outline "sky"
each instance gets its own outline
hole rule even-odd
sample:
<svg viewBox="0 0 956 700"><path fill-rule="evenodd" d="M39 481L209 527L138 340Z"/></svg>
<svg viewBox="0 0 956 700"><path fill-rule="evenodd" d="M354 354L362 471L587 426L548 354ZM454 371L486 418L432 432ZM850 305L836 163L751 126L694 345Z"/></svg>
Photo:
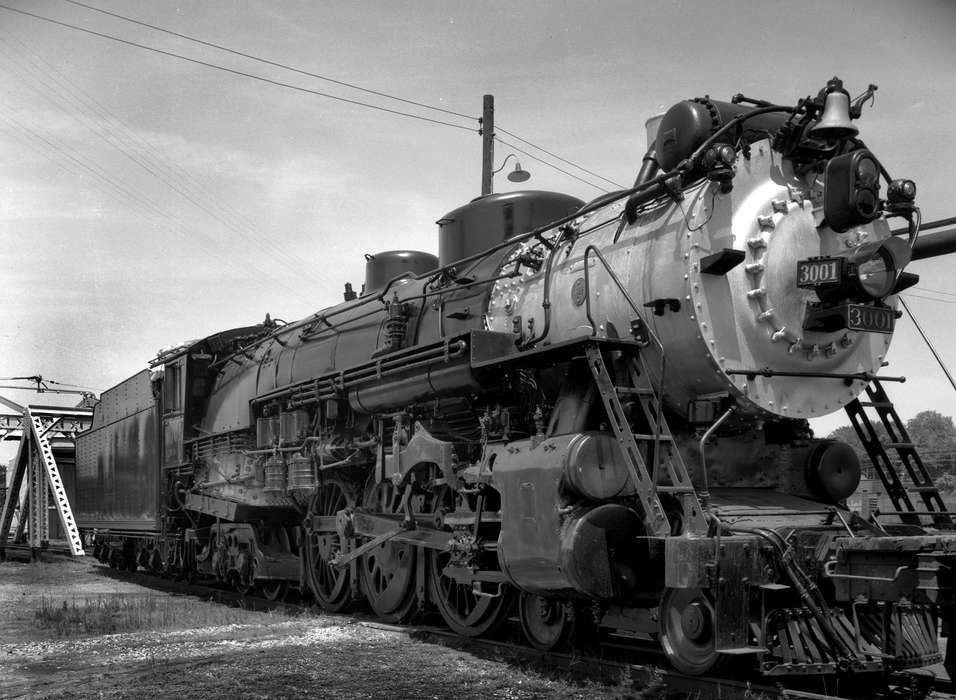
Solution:
<svg viewBox="0 0 956 700"><path fill-rule="evenodd" d="M0 377L35 375L101 392L144 368L158 349L265 318L297 319L341 301L344 282L362 285L366 253L400 248L437 252L437 220L480 192L481 140L476 130L484 93L495 95L495 118L501 139L605 189L617 188L528 146L527 141L622 186L633 182L645 148L644 121L681 99L705 95L726 100L736 93L787 105L816 92L837 74L853 96L877 83L875 103L865 108L859 134L894 176L915 179L925 222L956 215L951 193L956 176L956 2L721 1L497 2L370 2L203 0L85 0L88 5L294 68L452 112L425 109L255 61L106 15L64 0L0 0L1 5L191 58L189 62L0 8L0 283L5 296L0 333ZM908 319L902 318L889 357L888 374L908 376L906 384L888 386L904 420L927 408L956 415L956 394ZM951 371L956 369L956 256L913 263L922 283L905 297ZM604 190L516 152L533 179L517 186L496 175L496 192L524 188L561 191L590 201ZM311 90L445 122L441 124L342 102ZM823 435L848 420L841 412L813 423ZM18 402L51 403L52 397L0 390ZM200 65L197 60L303 89L299 90ZM514 149L497 143L495 167Z"/></svg>

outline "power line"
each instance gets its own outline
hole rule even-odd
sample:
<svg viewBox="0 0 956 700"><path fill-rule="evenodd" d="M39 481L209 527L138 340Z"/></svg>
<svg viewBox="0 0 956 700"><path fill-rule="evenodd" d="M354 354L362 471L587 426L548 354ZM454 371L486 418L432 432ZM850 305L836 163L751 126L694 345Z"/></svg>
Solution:
<svg viewBox="0 0 956 700"><path fill-rule="evenodd" d="M941 290L931 289L920 286L918 287L919 291L920 291L956 297L956 293L952 292L949 292Z"/></svg>
<svg viewBox="0 0 956 700"><path fill-rule="evenodd" d="M950 373L947 367L931 342L924 332L915 316L909 308L904 299L900 298L901 304L920 335L933 355L940 367L952 386L956 391L956 381Z"/></svg>
<svg viewBox="0 0 956 700"><path fill-rule="evenodd" d="M60 89L50 89L50 84L38 79L40 85L50 90L49 95L30 81L23 79L24 83L55 107L60 107L51 95L72 98L80 109L74 114L64 110L68 114L106 144L115 149L131 161L229 230L252 245L257 247L263 241L270 250L264 251L289 269L302 275L302 268L293 257L274 243L269 244L267 238L257 235L255 231L247 232L212 209L203 201L207 196L191 192L181 183L177 183L166 173L161 172L160 164L145 154L135 155L125 147L115 134L97 124L95 118L84 114L82 109L83 105L78 98L72 96L70 88L59 83ZM17 63L15 57L7 66ZM0 48L0 54L5 55Z"/></svg>
<svg viewBox="0 0 956 700"><path fill-rule="evenodd" d="M532 159L556 170L568 176L603 192L607 193L609 190L602 186L584 179L572 173L542 159L517 146L495 136L495 140L505 146L521 153Z"/></svg>
<svg viewBox="0 0 956 700"><path fill-rule="evenodd" d="M259 57L218 44L200 39L99 8L74 0L63 0L65 2L164 33L265 64L273 66L349 88L404 103L468 119L477 121L477 117L396 96L318 74L278 62Z"/></svg>
<svg viewBox="0 0 956 700"><path fill-rule="evenodd" d="M623 190L625 186L602 176L543 148L495 124L496 131L500 131L516 139L521 142L538 150L562 162L572 166L588 174L606 182ZM74 0L65 0L71 2Z"/></svg>
<svg viewBox="0 0 956 700"><path fill-rule="evenodd" d="M81 27L40 15L0 4L0 9L27 16L56 25L167 56L210 68L300 92L327 98L396 115L473 132L475 128L392 109L315 90L275 80L208 62L188 57L114 36Z"/></svg>
<svg viewBox="0 0 956 700"><path fill-rule="evenodd" d="M950 304L956 304L956 300L943 299L917 294L911 292L907 292L906 295L908 297L917 298L921 299L934 301L939 303Z"/></svg>
<svg viewBox="0 0 956 700"><path fill-rule="evenodd" d="M12 111L0 106L0 121L14 124L21 134L26 133L44 144L48 149L78 165L127 200L133 203L159 220L164 220L171 225L170 229L186 240L187 234L184 224L146 198L116 182L109 174L94 163L90 164L80 153L62 144L58 144L38 133L22 122L17 120ZM231 267L238 269L234 262L222 257L222 245L199 229L191 230L211 259L219 259ZM286 284L284 279L272 275L265 269L249 262L248 267L261 273L266 277L273 277L274 282L283 287L294 295L311 302L310 298Z"/></svg>

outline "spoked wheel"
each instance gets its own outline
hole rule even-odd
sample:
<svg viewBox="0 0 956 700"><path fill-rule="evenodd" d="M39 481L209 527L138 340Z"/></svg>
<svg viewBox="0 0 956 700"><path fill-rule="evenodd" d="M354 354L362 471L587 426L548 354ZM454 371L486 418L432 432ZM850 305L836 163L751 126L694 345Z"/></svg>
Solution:
<svg viewBox="0 0 956 700"><path fill-rule="evenodd" d="M565 646L570 639L574 626L574 613L570 603L535 594L522 592L519 599L519 616L523 632L531 645L539 650L551 651Z"/></svg>
<svg viewBox="0 0 956 700"><path fill-rule="evenodd" d="M416 567L418 553L414 545L387 541L366 552L359 560L360 584L372 610L381 618L391 622L408 622L416 611ZM401 495L388 481L368 487L362 505L367 512L390 514L401 513Z"/></svg>
<svg viewBox="0 0 956 700"><path fill-rule="evenodd" d="M264 598L273 602L280 600L285 597L288 587L287 581L281 580L262 580L257 584Z"/></svg>
<svg viewBox="0 0 956 700"><path fill-rule="evenodd" d="M306 527L307 539L303 547L306 572L310 589L316 600L323 609L333 612L341 612L351 605L351 577L349 568L336 569L328 562L347 547L347 543L342 543L337 531L313 531ZM317 490L310 504L308 519L310 525L312 516L334 516L339 511L353 504L345 484L335 479L331 479L324 482Z"/></svg>
<svg viewBox="0 0 956 700"><path fill-rule="evenodd" d="M477 595L469 583L461 583L442 574L452 555L446 552L433 552L429 554L428 571L429 597L450 629L463 636L476 637L491 632L505 620L511 612L515 598L513 589L506 585L502 586L498 596ZM432 510L436 512L440 510L455 511L455 496L449 487L443 486L434 494Z"/></svg>
<svg viewBox="0 0 956 700"><path fill-rule="evenodd" d="M715 650L715 615L712 602L701 589L667 589L663 596L660 608L660 640L668 660L678 671L691 675L701 675L715 669L723 659Z"/></svg>
<svg viewBox="0 0 956 700"><path fill-rule="evenodd" d="M475 637L491 632L508 617L514 602L514 591L506 585L501 587L500 595L493 597L475 594L470 584L458 582L442 574L450 558L449 553L433 553L430 557L429 576L430 596L445 622L451 629L462 636Z"/></svg>

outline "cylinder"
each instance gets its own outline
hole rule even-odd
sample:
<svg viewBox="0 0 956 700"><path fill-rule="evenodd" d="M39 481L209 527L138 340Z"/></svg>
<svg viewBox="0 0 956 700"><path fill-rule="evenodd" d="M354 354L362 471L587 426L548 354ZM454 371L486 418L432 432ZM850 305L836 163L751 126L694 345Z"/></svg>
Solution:
<svg viewBox="0 0 956 700"><path fill-rule="evenodd" d="M611 435L604 433L588 432L576 436L572 442L566 459L565 474L569 486L582 497L593 500L605 500L633 494L634 489L617 440Z"/></svg>

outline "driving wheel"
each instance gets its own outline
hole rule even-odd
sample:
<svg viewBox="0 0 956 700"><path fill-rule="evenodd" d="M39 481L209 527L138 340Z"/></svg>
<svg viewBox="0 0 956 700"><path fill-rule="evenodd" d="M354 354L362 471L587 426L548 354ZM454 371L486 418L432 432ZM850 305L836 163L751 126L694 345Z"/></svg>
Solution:
<svg viewBox="0 0 956 700"><path fill-rule="evenodd" d="M332 612L340 612L348 608L352 601L350 593L351 581L350 568L337 569L331 566L330 561L337 555L348 548L348 543L343 543L334 527L313 529L311 525L313 516L322 517L335 516L337 512L354 504L344 483L336 479L329 479L320 485L310 503L307 525L305 529L307 540L304 544L305 567L310 590L318 603L323 609Z"/></svg>

